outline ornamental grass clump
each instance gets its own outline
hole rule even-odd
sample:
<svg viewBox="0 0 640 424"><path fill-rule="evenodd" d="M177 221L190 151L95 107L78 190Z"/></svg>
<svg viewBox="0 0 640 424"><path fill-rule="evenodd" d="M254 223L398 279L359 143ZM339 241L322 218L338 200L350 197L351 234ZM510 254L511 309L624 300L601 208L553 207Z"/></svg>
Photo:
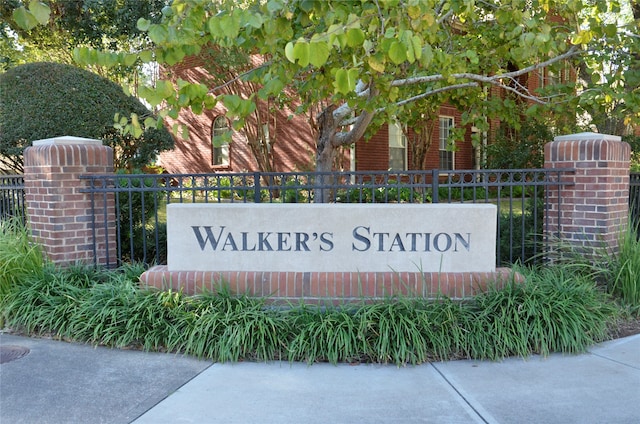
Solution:
<svg viewBox="0 0 640 424"><path fill-rule="evenodd" d="M469 351L471 357L485 357L493 359L515 355L526 356L535 353L546 355L552 352L578 353L595 343L604 340L608 337L608 325L615 315L616 310L608 296L588 276L566 267L554 267L540 268L526 273L527 282L523 284L510 284L500 289L493 288L474 299L477 322L483 328L476 328L475 334L487 337L470 346Z"/></svg>
<svg viewBox="0 0 640 424"><path fill-rule="evenodd" d="M498 359L513 355L527 356L533 353L578 352L607 337L607 324L615 310L597 287L585 277L556 268L528 273L527 283L491 289L466 303L445 298L433 300L403 297L374 302L365 300L354 304L319 306L300 305L278 308L266 303L266 299L234 295L227 290L190 296L175 292L139 289L136 281L121 273L112 273L109 278L94 274L89 279L76 270L46 267L43 277L25 279L9 296L4 309L10 326L32 334L51 334L68 339L116 347L134 346L148 350L181 352L217 361L288 359L292 361L365 362L411 364L455 358Z"/></svg>
<svg viewBox="0 0 640 424"><path fill-rule="evenodd" d="M290 320L292 332L287 348L289 361L305 361L310 364L319 361L328 361L332 363L343 362L360 362L366 354L365 341L354 315L356 306L347 306L340 308L333 306L315 306L303 304L287 312L287 316Z"/></svg>
<svg viewBox="0 0 640 424"><path fill-rule="evenodd" d="M640 312L640 241L637 230L630 227L622 233L619 242L619 251L614 255L609 255L607 268L611 271L607 279L608 287L610 292L624 303Z"/></svg>
<svg viewBox="0 0 640 424"><path fill-rule="evenodd" d="M600 243L592 248L593 253L586 255L571 244L559 241L551 244L554 255L554 261L564 268L572 268L577 273L587 275L605 288L616 300L624 305L628 310L640 312L640 235L637 225L630 225L621 231L618 240L618 248L613 252L605 243Z"/></svg>
<svg viewBox="0 0 640 424"><path fill-rule="evenodd" d="M558 266L535 269L518 269L528 280L521 284L512 283L503 288L493 287L472 299L461 301L446 298L392 297L382 300L363 299L357 302L341 304L276 306L266 299L234 294L222 285L217 291L188 296L180 292L139 288L138 278L141 267L130 267L108 272L89 267L59 268L47 264L38 272L27 273L25 278L17 279L2 304L2 312L10 328L30 334L44 334L76 341L116 347L131 347L157 351L179 352L215 361L266 360L349 362L393 363L400 365L461 358L498 360L512 355L523 356L556 352L580 353L594 343L608 338L607 326L616 316L615 304L593 278L580 267Z"/></svg>
<svg viewBox="0 0 640 424"><path fill-rule="evenodd" d="M285 338L289 335L287 319L280 311L265 306L266 299L232 295L227 289L223 288L216 293L205 293L194 298L190 308L181 312L178 318L184 329L184 338L180 345L183 352L204 358L211 358L220 361L237 361L242 359L268 360L281 358L286 342Z"/></svg>
<svg viewBox="0 0 640 424"><path fill-rule="evenodd" d="M43 273L44 263L43 254L40 246L31 242L29 230L22 222L16 219L9 219L5 220L0 220L0 308L8 294L21 280L30 276L40 277Z"/></svg>

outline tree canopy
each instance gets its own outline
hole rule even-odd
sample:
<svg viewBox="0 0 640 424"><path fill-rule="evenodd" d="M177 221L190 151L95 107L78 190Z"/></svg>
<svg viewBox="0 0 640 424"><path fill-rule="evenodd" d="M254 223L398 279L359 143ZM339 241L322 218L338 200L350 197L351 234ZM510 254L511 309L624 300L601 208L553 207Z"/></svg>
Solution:
<svg viewBox="0 0 640 424"><path fill-rule="evenodd" d="M204 46L235 49L264 56L266 62L240 76L259 84L259 90L251 95L261 99L278 98L286 87L294 91L304 104L298 112L321 111L315 118L317 133L317 169L329 170L336 147L355 142L379 123L416 114L415 102L449 102L463 112L463 124L471 123L485 130L487 117L497 117L506 122L519 118L518 99L530 117L548 111L575 115L584 112L591 114L607 109L618 114L628 123L639 122L640 104L637 88L640 80L638 18L632 14L638 7L635 2L595 0L371 0L349 1L299 0L221 0L213 3L196 0L176 0L163 9L160 23L143 18L137 21L137 28L147 33L154 46L138 53L143 62L157 61L166 66L178 65L186 56L199 54ZM164 80L139 92L153 105L167 106L161 116L176 116L181 108L190 107L196 114L222 100L239 127L256 105L250 98L218 93L215 87L178 81L177 87ZM519 81L523 75L561 75L566 72L579 74L581 78L557 78L535 92ZM88 49L76 49L74 58L82 63L101 61L115 65L127 59L108 52L98 54ZM497 89L504 95L489 95ZM159 125L147 119L145 125Z"/></svg>
<svg viewBox="0 0 640 424"><path fill-rule="evenodd" d="M146 34L137 28L136 21L143 16L153 22L159 22L162 9L169 0L2 0L0 4L0 70L7 69L21 64L37 62L50 62L74 64L73 49L77 47L89 47L108 50L122 56L122 63L115 67L106 68L98 61L87 66L90 70L125 85L134 85L141 76L135 56L124 57L128 53L139 50L151 44Z"/></svg>
<svg viewBox="0 0 640 424"><path fill-rule="evenodd" d="M22 171L22 151L31 141L65 135L101 139L114 148L117 167L121 168L142 166L152 161L159 152L173 147L173 140L168 130L151 128L136 134L137 140L131 135L121 136L114 127L115 114L142 119L151 116L151 112L138 100L125 94L120 86L95 74L70 65L47 63L34 63L15 67L0 75L0 128L0 162L6 168Z"/></svg>

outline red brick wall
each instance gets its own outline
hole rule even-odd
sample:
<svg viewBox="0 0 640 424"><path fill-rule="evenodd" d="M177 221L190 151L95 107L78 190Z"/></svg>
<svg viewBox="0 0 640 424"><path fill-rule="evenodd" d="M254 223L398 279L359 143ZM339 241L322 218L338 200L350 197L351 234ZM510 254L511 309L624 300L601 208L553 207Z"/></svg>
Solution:
<svg viewBox="0 0 640 424"><path fill-rule="evenodd" d="M388 129L388 125L384 124L377 133L367 140L362 139L356 144L355 153L355 170L388 170L389 166L389 152Z"/></svg>
<svg viewBox="0 0 640 424"><path fill-rule="evenodd" d="M620 233L628 224L629 204L629 169L630 145L619 141L621 137L591 133L583 133L559 137L545 146L545 168L575 168L575 173L562 175L563 181L574 184L549 190L548 209L545 209L545 229L548 224L548 236L552 239L560 236L589 255L597 254L598 247L606 246L612 253L617 250Z"/></svg>
<svg viewBox="0 0 640 424"><path fill-rule="evenodd" d="M113 173L113 152L111 148L100 144L57 144L53 143L29 147L25 151L24 179L25 183L25 200L33 237L42 245L47 256L53 263L70 264L78 262L103 264L115 263L116 258L115 209L113 195L98 195L92 200L90 194L81 192L87 185L87 180L78 179L80 175ZM94 257L94 223L95 221L96 252ZM104 201L107 203L106 217L104 211Z"/></svg>
<svg viewBox="0 0 640 424"><path fill-rule="evenodd" d="M356 170L387 170L389 165L388 127L385 123L380 130L367 141L361 140L356 146ZM467 128L464 139L456 143L457 150L454 155L455 161L455 169L471 169L475 166L474 149L471 142L471 129ZM431 146L425 161L426 163L425 169L439 169L439 127L437 122L433 131ZM459 126L461 121L461 112L450 106L443 106L440 110L439 116L443 116L454 117L454 126ZM411 164L411 157L408 155L408 164Z"/></svg>
<svg viewBox="0 0 640 424"><path fill-rule="evenodd" d="M489 284L493 286L501 286L510 282L522 283L524 279L522 275L505 268L499 268L494 272L437 273L401 272L264 272L238 271L169 271L167 266L154 266L140 277L142 287L152 287L163 290L180 291L190 295L200 293L205 290L214 292L222 286L227 287L233 292L253 296L265 297L272 301L303 301L307 303L315 303L333 300L340 303L350 301L377 300L394 296L417 296L429 298L436 298L442 295L459 299L472 297L486 290Z"/></svg>
<svg viewBox="0 0 640 424"><path fill-rule="evenodd" d="M200 115L196 115L190 110L183 110L176 121L168 119L166 124L170 130L174 124L186 125L189 130L189 139L185 139L181 136L176 136L175 149L160 154L158 164L171 173L207 173L223 171L241 172L258 170L257 164L244 136L239 132L234 132L233 141L230 145L229 158L229 166L212 166L211 126L214 119L226 111L220 103L214 110L206 110ZM315 138L307 116L294 113L300 102L292 102L288 107L276 108L270 130L270 137L273 142L274 170L283 172L308 169L315 150ZM189 57L180 66L176 66L164 73L175 82L178 78L195 83L203 83L212 88L214 83L202 64L202 59L198 57ZM267 116L268 112L266 103L260 103L261 115ZM228 90L220 89L215 92L216 95L229 94ZM250 95L248 86L245 93L234 93L246 98ZM256 124L250 117L247 122Z"/></svg>
<svg viewBox="0 0 640 424"><path fill-rule="evenodd" d="M228 167L217 167L212 165L211 126L213 119L225 111L220 105L214 111L206 111L201 115L195 115L189 110L182 111L177 121L168 120L168 128L172 127L174 123L185 124L189 129L189 140L177 136L175 150L161 153L158 164L173 173L232 171L237 172L257 170L257 165L246 142L239 133L235 133L230 149L230 163ZM315 159L315 134L308 121L308 116L293 113L300 103L294 101L290 106L279 109L276 114L277 128L275 135L276 142L273 148L275 171L312 170ZM380 130L367 141L361 140L356 145L356 170L387 170L389 166L388 133L388 125L383 125ZM166 75L174 80L178 78L192 82L202 82L213 87L211 79L204 67L200 57L192 57L185 60L181 65L173 67ZM455 168L460 169L468 169L474 167L474 151L470 142L471 131L467 131L464 141L458 142L458 150L455 155ZM438 129L436 125L434 140L427 161L427 169L439 168ZM461 113L451 106L443 106L440 115L454 117L456 126L460 125ZM345 151L345 168L348 168L348 152Z"/></svg>

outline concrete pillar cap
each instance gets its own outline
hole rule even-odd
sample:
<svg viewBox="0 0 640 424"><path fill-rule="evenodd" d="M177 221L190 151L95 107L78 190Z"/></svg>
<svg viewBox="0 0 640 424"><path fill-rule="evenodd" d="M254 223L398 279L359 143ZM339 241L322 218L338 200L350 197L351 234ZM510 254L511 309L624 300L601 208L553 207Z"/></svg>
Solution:
<svg viewBox="0 0 640 424"><path fill-rule="evenodd" d="M61 136L47 139L36 140L32 142L32 146L57 145L74 145L78 144L89 145L102 145L102 140L93 139L71 136Z"/></svg>
<svg viewBox="0 0 640 424"><path fill-rule="evenodd" d="M561 141L592 140L613 141L622 141L620 136L599 133L589 132L583 132L581 133L571 134L567 135L559 136L554 137L554 141L558 142Z"/></svg>

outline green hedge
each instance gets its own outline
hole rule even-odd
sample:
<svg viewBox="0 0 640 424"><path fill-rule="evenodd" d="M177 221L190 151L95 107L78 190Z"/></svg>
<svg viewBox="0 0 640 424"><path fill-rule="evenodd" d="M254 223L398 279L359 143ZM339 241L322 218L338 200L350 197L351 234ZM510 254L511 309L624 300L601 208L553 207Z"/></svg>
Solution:
<svg viewBox="0 0 640 424"><path fill-rule="evenodd" d="M435 301L422 298L392 298L375 302L362 301L354 304L313 306L294 304L284 308L273 307L265 299L232 294L223 288L220 292L189 296L178 292L139 289L134 272L108 273L92 270L46 268L44 274L25 279L9 291L2 311L10 327L31 334L53 334L66 339L118 347L134 346L145 349L181 352L218 361L286 359L292 361L367 362L403 364L458 358L499 359L512 355L525 356L535 353L582 352L594 343L606 339L617 309L589 278L561 268L527 272L527 283L511 284L503 289L491 289L464 303L443 297Z"/></svg>
<svg viewBox="0 0 640 424"><path fill-rule="evenodd" d="M115 113L125 116L135 113L142 117L152 114L139 100L124 93L122 87L94 73L69 65L53 63L32 63L15 67L0 75L0 147L0 155L19 157L30 141L68 135L103 140L115 150L117 167L135 167L150 163L159 152L173 147L173 138L166 129L150 129L138 140L119 135L113 128Z"/></svg>

